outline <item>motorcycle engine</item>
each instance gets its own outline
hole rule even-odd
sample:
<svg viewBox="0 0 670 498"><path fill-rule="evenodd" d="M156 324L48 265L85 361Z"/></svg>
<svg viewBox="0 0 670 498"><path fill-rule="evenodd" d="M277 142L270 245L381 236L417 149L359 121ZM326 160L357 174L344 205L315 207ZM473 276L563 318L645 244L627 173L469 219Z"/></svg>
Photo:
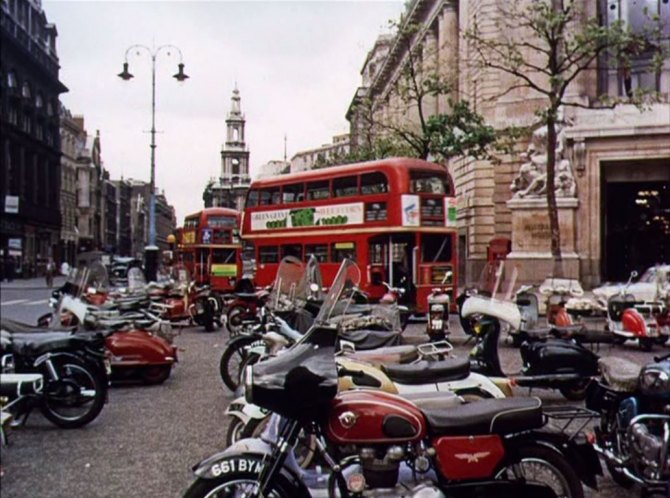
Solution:
<svg viewBox="0 0 670 498"><path fill-rule="evenodd" d="M638 468L645 478L649 480L662 481L670 479L670 457L667 429L670 419L663 418L649 418L645 417L640 419L630 428L630 433L631 451L634 461L638 462Z"/></svg>

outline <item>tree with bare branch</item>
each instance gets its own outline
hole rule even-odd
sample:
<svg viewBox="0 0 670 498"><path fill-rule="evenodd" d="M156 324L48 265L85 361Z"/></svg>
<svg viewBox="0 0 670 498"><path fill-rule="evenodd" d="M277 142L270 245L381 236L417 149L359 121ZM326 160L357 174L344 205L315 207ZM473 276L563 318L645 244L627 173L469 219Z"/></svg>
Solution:
<svg viewBox="0 0 670 498"><path fill-rule="evenodd" d="M532 89L546 101L537 112L537 124L546 126L546 175L544 179L551 238L551 254L557 264L556 269L560 272L561 244L555 186L556 173L557 127L561 123L560 111L565 106L589 107L580 101L568 98L567 91L578 76L588 70L597 69L601 56L607 54L609 60L614 60L622 70L630 69L632 56L645 52L651 53L650 62L651 70L659 71L667 57L667 40L661 40L661 26L658 16L649 13L648 29L643 32L633 32L621 20L604 26L597 17L590 17L579 7L584 3L579 0L508 0L500 3L496 36L486 36L476 23L465 34L465 39L476 55L473 64L481 68L495 70L513 77L513 82L498 97L520 88ZM654 99L653 93L639 89L628 93L624 101L641 106ZM605 96L599 106L612 107L623 100Z"/></svg>

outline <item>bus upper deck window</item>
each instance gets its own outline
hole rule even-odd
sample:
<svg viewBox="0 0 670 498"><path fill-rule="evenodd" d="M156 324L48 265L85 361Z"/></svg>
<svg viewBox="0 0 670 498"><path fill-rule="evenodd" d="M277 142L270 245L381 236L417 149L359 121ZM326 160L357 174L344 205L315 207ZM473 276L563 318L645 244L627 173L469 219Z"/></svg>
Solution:
<svg viewBox="0 0 670 498"><path fill-rule="evenodd" d="M388 182L386 176L382 173L376 172L362 175L361 178L361 194L365 195L383 193L388 192Z"/></svg>
<svg viewBox="0 0 670 498"><path fill-rule="evenodd" d="M320 181L307 183L307 198L310 200L317 200L326 199L330 197L329 181Z"/></svg>
<svg viewBox="0 0 670 498"><path fill-rule="evenodd" d="M333 193L335 197L352 196L358 194L358 180L356 176L347 176L333 179Z"/></svg>
<svg viewBox="0 0 670 498"><path fill-rule="evenodd" d="M260 191L260 199L259 205L264 205L262 206L268 205L279 204L280 198L280 188L267 188Z"/></svg>
<svg viewBox="0 0 670 498"><path fill-rule="evenodd" d="M421 193L447 195L451 192L449 186L446 176L433 173L411 172L411 184L410 189L412 193Z"/></svg>
<svg viewBox="0 0 670 498"><path fill-rule="evenodd" d="M259 194L258 190L253 189L249 191L246 202L246 207L254 207L258 205Z"/></svg>
<svg viewBox="0 0 670 498"><path fill-rule="evenodd" d="M301 202L304 198L304 184L300 183L301 184L287 185L283 186L282 202L285 203Z"/></svg>

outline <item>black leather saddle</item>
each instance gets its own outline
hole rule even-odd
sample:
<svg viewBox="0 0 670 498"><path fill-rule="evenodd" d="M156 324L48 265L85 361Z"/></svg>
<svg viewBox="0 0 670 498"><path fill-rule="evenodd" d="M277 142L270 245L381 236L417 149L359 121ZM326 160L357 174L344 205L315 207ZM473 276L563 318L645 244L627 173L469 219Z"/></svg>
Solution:
<svg viewBox="0 0 670 498"><path fill-rule="evenodd" d="M470 372L470 362L468 358L449 358L439 361L430 361L422 360L415 363L398 365L383 365L382 369L392 381L402 384L411 384L415 385L420 384L445 382L459 380L466 378Z"/></svg>
<svg viewBox="0 0 670 498"><path fill-rule="evenodd" d="M38 355L57 350L70 349L77 349L89 340L69 332L56 332L30 333L17 333L11 334L11 345L8 349L21 354Z"/></svg>
<svg viewBox="0 0 670 498"><path fill-rule="evenodd" d="M541 401L537 398L505 398L484 400L465 404L445 410L425 409L423 411L428 423L429 432L434 435L471 435L494 434L508 434L538 428L544 425L542 406Z"/></svg>

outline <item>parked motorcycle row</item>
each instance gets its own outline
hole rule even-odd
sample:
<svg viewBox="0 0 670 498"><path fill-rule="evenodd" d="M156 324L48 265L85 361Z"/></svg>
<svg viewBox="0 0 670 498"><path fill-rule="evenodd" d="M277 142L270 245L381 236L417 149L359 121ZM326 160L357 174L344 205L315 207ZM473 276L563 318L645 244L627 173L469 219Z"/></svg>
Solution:
<svg viewBox="0 0 670 498"><path fill-rule="evenodd" d="M501 496L582 497L584 486L597 488L597 476L601 474L600 454L616 483L627 486L638 483L646 495L667 496L670 466L670 354L643 368L599 356L586 346L591 337L565 321L560 303L548 318L554 325L541 329L530 324L529 302L522 293L512 294L515 278L503 277L503 267L493 269L493 287L459 297L460 320L477 341L468 359L454 356L448 340L448 299L436 292L429 304L426 345L404 345L398 307L393 301L372 305L365 303L357 286L361 274L355 263L345 260L327 294L323 294L317 262L284 258L272 288L236 296L229 303L238 310L226 322L232 335L218 365L225 390L237 395L228 408L227 448L194 466L195 480L184 495L189 498L224 496L311 496L310 484L326 476L328 496L486 497ZM497 354L502 329L524 332L517 341L523 363L522 372L505 375ZM512 386L556 389L571 401L587 400L586 405L547 407L537 397L512 397ZM594 434L584 431L591 421L596 427Z"/></svg>
<svg viewBox="0 0 670 498"><path fill-rule="evenodd" d="M198 324L209 330L220 324L222 300L207 288L196 288L184 268L175 268L172 277L161 282L147 284L140 268L130 268L123 287L110 287L106 269L100 262L72 269L63 286L53 292L50 301L52 312L40 317L37 324L29 324L3 318L0 322L1 333L0 354L0 395L8 401L2 405L3 441L5 437L4 429L10 422L17 425L25 424L33 409L40 409L46 418L59 427L74 428L83 426L94 420L104 408L110 383L118 381L138 381L144 384L161 384L168 379L178 358L177 348L172 344L177 327L193 323Z"/></svg>

